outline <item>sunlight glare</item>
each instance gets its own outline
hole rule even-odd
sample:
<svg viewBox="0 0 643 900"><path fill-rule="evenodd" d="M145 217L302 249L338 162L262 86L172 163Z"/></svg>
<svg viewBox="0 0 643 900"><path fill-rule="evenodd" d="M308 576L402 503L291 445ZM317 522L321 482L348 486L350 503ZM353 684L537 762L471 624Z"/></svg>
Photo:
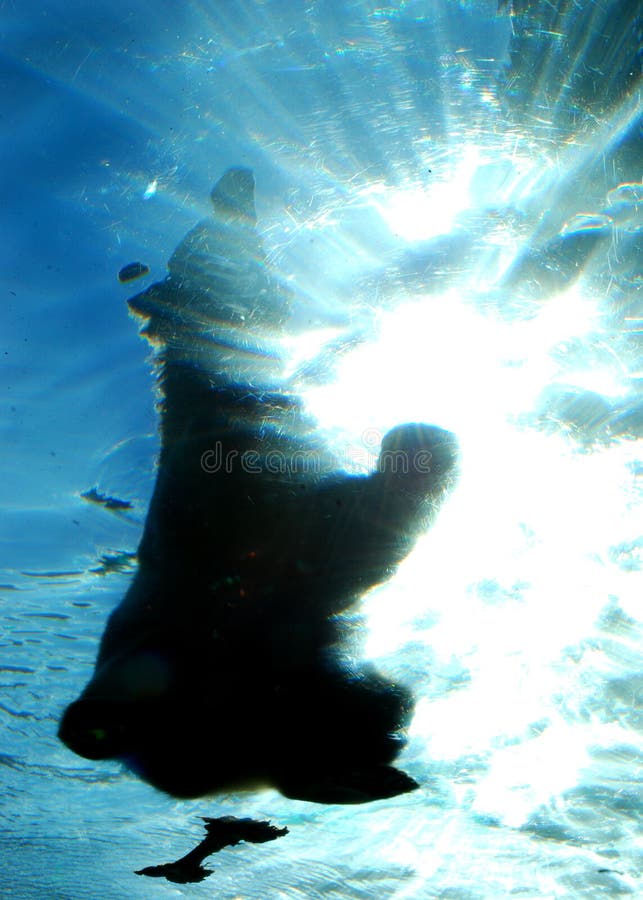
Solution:
<svg viewBox="0 0 643 900"><path fill-rule="evenodd" d="M478 147L471 145L466 147L451 179L447 181L436 180L431 183L392 191L385 191L382 196L372 202L392 232L399 237L407 241L419 241L451 232L456 216L469 207L472 180L480 165L480 151Z"/></svg>
<svg viewBox="0 0 643 900"><path fill-rule="evenodd" d="M599 301L580 279L563 291L542 296L539 308L527 318L508 319L479 304L479 287L473 277L466 287L418 297L379 314L377 338L357 348L339 363L335 382L309 391L306 400L322 426L342 432L347 444L367 445L374 460L373 437L404 421L425 421L454 430L461 446L461 474L453 494L392 581L371 591L363 602L369 628L363 653L385 667L402 654L413 673L426 672L426 682L414 685L418 705L408 735L433 762L491 758L489 769L470 798L475 812L496 817L509 827L522 827L536 809L579 782L590 759L590 744L602 737L599 726L566 722L587 704L594 683L611 664L603 651L584 642L595 632L616 591L625 600L632 595L632 579L610 562L610 547L637 534L633 501L634 442L616 442L582 453L566 433L541 431L535 412L546 388L559 383L617 398L626 372L616 352L598 367L591 358L565 369L564 346L579 341L600 346L604 332ZM378 188L370 197L392 230L411 241L447 231L467 204L471 174L461 169L457 187L443 184L438 192L414 188L389 196Z"/></svg>
<svg viewBox="0 0 643 900"><path fill-rule="evenodd" d="M149 182L144 192L143 197L145 200L149 199L155 195L157 190L158 185L158 181L156 178Z"/></svg>

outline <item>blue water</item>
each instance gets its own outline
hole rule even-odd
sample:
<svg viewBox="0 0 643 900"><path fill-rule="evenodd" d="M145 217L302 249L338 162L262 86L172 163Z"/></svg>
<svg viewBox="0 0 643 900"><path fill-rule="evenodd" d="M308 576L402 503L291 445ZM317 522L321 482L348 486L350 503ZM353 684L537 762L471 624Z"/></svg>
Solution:
<svg viewBox="0 0 643 900"><path fill-rule="evenodd" d="M1 181L2 509L0 524L0 829L0 895L18 898L218 897L223 898L593 898L637 894L641 859L641 471L641 240L640 31L628 2L588 3L555 21L547 3L530 23L491 2L218 2L6 2L0 4L2 117ZM363 599L362 653L413 687L419 702L401 764L422 786L412 795L351 809L288 801L269 791L177 803L113 764L75 758L56 738L58 718L89 678L104 621L128 584L156 469L157 423L148 351L125 304L137 286L118 284L119 268L140 259L159 280L174 246L206 210L210 187L230 164L254 168L260 227L273 265L293 286L301 337L292 354L299 363L325 340L339 341L341 361L320 370L306 388L306 401L349 470L366 466L379 435L400 421L430 421L457 432L463 449L461 481L434 526L392 580ZM290 835L270 845L230 848L209 860L215 872L204 884L183 886L136 877L133 870L179 857L201 839L201 815L257 816L289 827ZM113 513L80 497L89 488L132 502L127 512ZM540 20L540 37L518 42Z"/></svg>

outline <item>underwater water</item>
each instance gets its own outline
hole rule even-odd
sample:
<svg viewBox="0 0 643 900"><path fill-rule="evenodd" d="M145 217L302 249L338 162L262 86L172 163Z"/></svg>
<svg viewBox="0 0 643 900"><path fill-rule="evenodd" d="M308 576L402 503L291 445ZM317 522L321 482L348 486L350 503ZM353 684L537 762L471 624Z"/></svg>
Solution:
<svg viewBox="0 0 643 900"><path fill-rule="evenodd" d="M641 21L637 3L409 0L383 5L367 2L102 2L1 3L2 165L2 517L0 521L0 829L0 895L18 898L218 897L223 898L594 898L637 894L641 875L642 400L642 258ZM359 653L413 690L417 708L398 765L421 785L416 792L358 807L288 800L270 789L176 801L140 781L118 763L77 758L57 738L59 717L89 679L105 621L131 581L160 445L149 351L125 303L146 281L119 283L119 270L139 260L158 281L177 242L206 212L210 189L226 168L239 164L255 171L259 228L272 265L293 291L292 370L310 363L303 398L347 472L369 471L382 436L398 422L431 422L457 434L462 453L460 479L432 525L391 580L367 593L353 627ZM272 844L232 846L206 861L214 873L201 884L178 885L133 874L144 866L175 860L202 839L202 815L269 819L290 833Z"/></svg>

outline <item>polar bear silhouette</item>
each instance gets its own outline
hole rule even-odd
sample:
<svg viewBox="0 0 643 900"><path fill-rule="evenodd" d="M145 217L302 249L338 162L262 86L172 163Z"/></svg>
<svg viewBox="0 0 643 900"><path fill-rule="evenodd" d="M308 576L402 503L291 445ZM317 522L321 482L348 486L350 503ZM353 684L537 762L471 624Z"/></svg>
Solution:
<svg viewBox="0 0 643 900"><path fill-rule="evenodd" d="M343 473L285 377L281 343L289 317L290 295L269 270L256 226L253 173L245 168L229 169L212 190L212 214L188 234L170 258L167 277L131 299L130 308L146 320L143 332L154 345L161 393L161 450L156 484L138 551L138 570L125 597L107 621L91 681L63 715L59 737L75 752L90 759L116 758L149 783L175 797L194 797L237 788L270 785L288 797L325 803L359 803L413 791L417 783L393 766L414 706L410 688L386 679L371 666L355 663L342 651L346 614L366 590L388 578L430 520L454 475L458 447L453 434L431 425L399 425L384 437L376 470L366 477Z"/></svg>

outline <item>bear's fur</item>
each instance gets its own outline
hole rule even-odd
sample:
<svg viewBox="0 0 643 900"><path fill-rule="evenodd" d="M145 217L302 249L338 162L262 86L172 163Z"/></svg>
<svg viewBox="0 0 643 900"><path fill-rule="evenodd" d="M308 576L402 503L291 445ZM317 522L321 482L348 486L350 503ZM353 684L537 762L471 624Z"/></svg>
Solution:
<svg viewBox="0 0 643 900"><path fill-rule="evenodd" d="M106 624L92 680L63 716L59 736L73 751L91 759L118 758L149 783L177 797L193 797L237 787L269 784L291 798L351 804L391 796L413 789L416 782L392 766L413 707L411 691L382 677L372 667L351 665L341 657L342 617L368 588L386 579L406 554L443 495L456 465L457 447L453 434L429 425L404 425L392 430L383 441L378 470L366 477L341 473L284 377L279 339L288 320L289 295L269 273L256 226L253 175L248 169L228 169L212 191L212 215L188 234L170 259L168 277L130 300L130 307L147 320L144 332L155 345L162 394L162 443L157 481L138 553L138 570L131 587Z"/></svg>

